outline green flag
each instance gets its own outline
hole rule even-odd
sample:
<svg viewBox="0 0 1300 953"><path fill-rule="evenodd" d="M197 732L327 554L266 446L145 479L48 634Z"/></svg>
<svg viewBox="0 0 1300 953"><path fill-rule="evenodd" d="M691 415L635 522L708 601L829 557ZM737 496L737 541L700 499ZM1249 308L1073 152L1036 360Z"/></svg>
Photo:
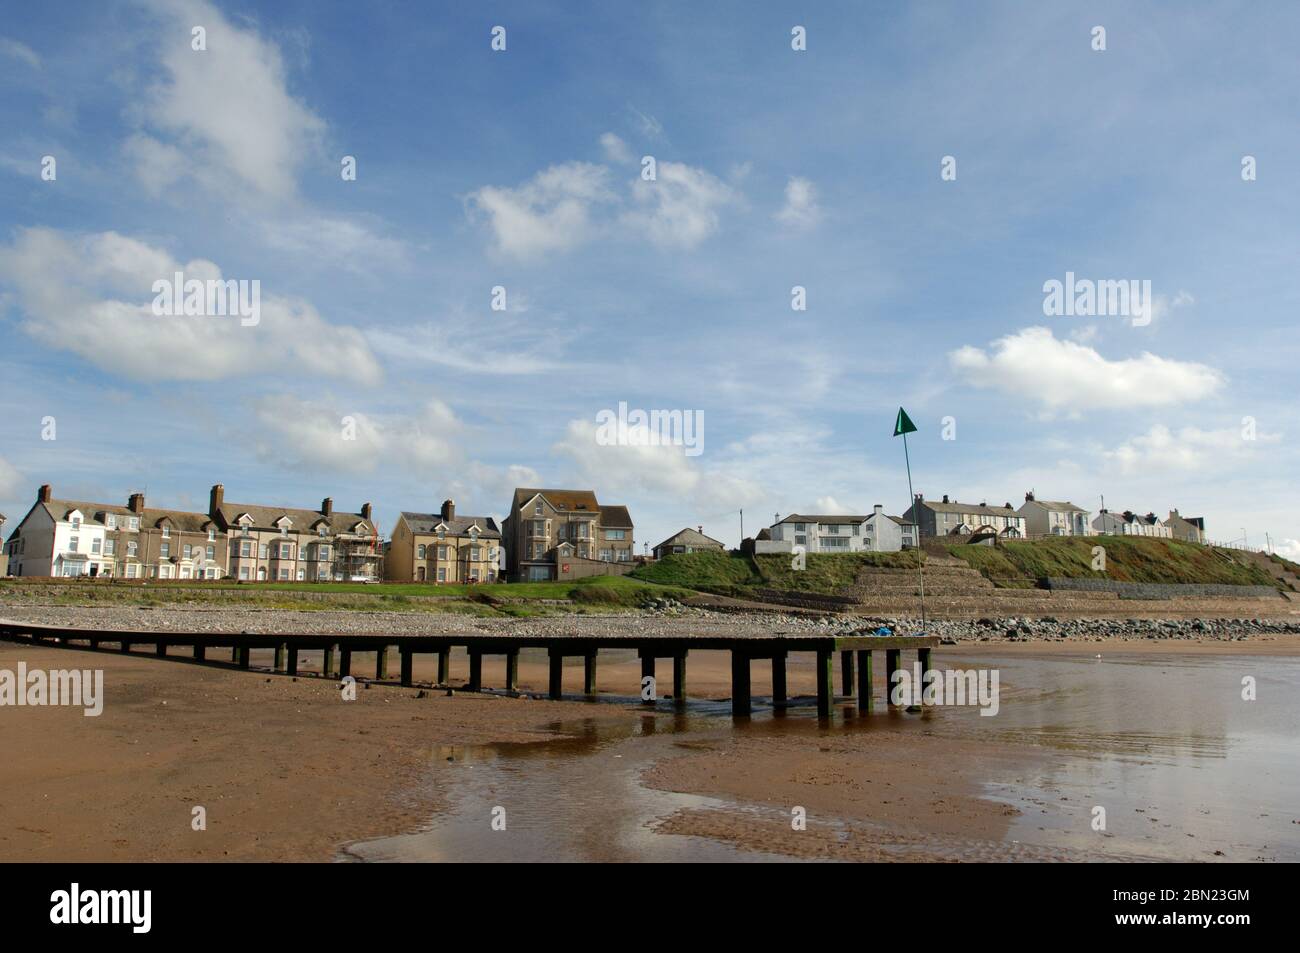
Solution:
<svg viewBox="0 0 1300 953"><path fill-rule="evenodd" d="M917 428L908 416L903 408L899 407L893 435L897 436L912 432L917 432Z"/></svg>

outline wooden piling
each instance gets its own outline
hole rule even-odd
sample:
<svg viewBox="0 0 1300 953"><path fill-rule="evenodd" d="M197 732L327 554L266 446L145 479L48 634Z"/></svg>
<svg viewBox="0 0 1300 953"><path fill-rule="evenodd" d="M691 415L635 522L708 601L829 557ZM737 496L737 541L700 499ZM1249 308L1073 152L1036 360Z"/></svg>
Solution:
<svg viewBox="0 0 1300 953"><path fill-rule="evenodd" d="M588 651L584 656L584 686L583 690L585 695L590 696L597 694L596 684L597 666L597 653L594 651Z"/></svg>
<svg viewBox="0 0 1300 953"><path fill-rule="evenodd" d="M88 639L89 648L92 650L98 650L99 646L99 640L94 638Z"/></svg>
<svg viewBox="0 0 1300 953"><path fill-rule="evenodd" d="M471 691L480 691L482 686L482 652L476 649L471 648L469 651L469 678L466 688Z"/></svg>
<svg viewBox="0 0 1300 953"><path fill-rule="evenodd" d="M399 648L400 660L400 684L405 687L409 687L413 685L413 653L410 648L403 646Z"/></svg>
<svg viewBox="0 0 1300 953"><path fill-rule="evenodd" d="M437 653L437 685L446 685L449 680L449 656L450 652L449 648L442 648Z"/></svg>
<svg viewBox="0 0 1300 953"><path fill-rule="evenodd" d="M686 702L686 663L687 651L681 651L673 656L673 700L675 705L679 707L684 706Z"/></svg>
<svg viewBox="0 0 1300 953"><path fill-rule="evenodd" d="M340 679L351 676L351 671L352 649L344 644L339 650L339 675Z"/></svg>
<svg viewBox="0 0 1300 953"><path fill-rule="evenodd" d="M751 665L751 660L744 650L739 648L732 648L731 653L732 681L732 710L733 716L749 716L752 710L750 669Z"/></svg>
<svg viewBox="0 0 1300 953"><path fill-rule="evenodd" d="M828 718L832 716L834 700L833 683L833 652L829 649L818 649L817 654L817 707L819 717Z"/></svg>
<svg viewBox="0 0 1300 953"><path fill-rule="evenodd" d="M505 691L513 693L518 691L518 678L519 648L515 647L508 650L506 654L506 680Z"/></svg>
<svg viewBox="0 0 1300 953"><path fill-rule="evenodd" d="M388 646L382 646L377 650L375 678L378 681L386 680L388 676Z"/></svg>
<svg viewBox="0 0 1300 953"><path fill-rule="evenodd" d="M549 650L549 675L548 694L551 699L558 700L562 698L563 651L554 647Z"/></svg>
<svg viewBox="0 0 1300 953"><path fill-rule="evenodd" d="M924 689L927 680L926 675L930 671L931 659L931 649L927 648L918 648L918 660L920 664L922 676L921 684L915 687L913 703L924 706L926 704L924 696Z"/></svg>
<svg viewBox="0 0 1300 953"><path fill-rule="evenodd" d="M205 662L206 648L203 644L195 644L193 651L193 659L197 662Z"/></svg>
<svg viewBox="0 0 1300 953"><path fill-rule="evenodd" d="M783 709L788 705L787 673L787 652L776 652L771 659L772 673L772 696L774 708Z"/></svg>
<svg viewBox="0 0 1300 953"><path fill-rule="evenodd" d="M841 694L851 696L854 691L854 656L852 650L846 650L840 652L841 670Z"/></svg>
<svg viewBox="0 0 1300 953"><path fill-rule="evenodd" d="M886 649L885 688L887 707L896 707L893 700L894 678L894 673L899 670L900 650L896 649Z"/></svg>
<svg viewBox="0 0 1300 953"><path fill-rule="evenodd" d="M292 676L297 676L298 672L299 654L299 650L296 645L288 647L288 656L286 669L288 674Z"/></svg>
<svg viewBox="0 0 1300 953"><path fill-rule="evenodd" d="M131 642L124 640L119 643L120 652L125 653L130 653L131 649Z"/></svg>
<svg viewBox="0 0 1300 953"><path fill-rule="evenodd" d="M323 649L321 669L321 674L326 677L332 676L334 668L334 645L329 645Z"/></svg>
<svg viewBox="0 0 1300 953"><path fill-rule="evenodd" d="M246 645L238 647L238 664L241 669L248 669L250 666L250 648Z"/></svg>
<svg viewBox="0 0 1300 953"><path fill-rule="evenodd" d="M283 643L278 643L275 647L274 654L273 669L276 671L283 671L285 667L286 645Z"/></svg>
<svg viewBox="0 0 1300 953"><path fill-rule="evenodd" d="M858 714L870 713L873 707L872 688L872 652L868 650L857 650L857 676Z"/></svg>
<svg viewBox="0 0 1300 953"><path fill-rule="evenodd" d="M157 656L166 656L167 652L167 644L161 641L156 643L155 651Z"/></svg>
<svg viewBox="0 0 1300 953"><path fill-rule="evenodd" d="M239 646L236 644L232 644L231 649L231 663L237 663L239 659Z"/></svg>

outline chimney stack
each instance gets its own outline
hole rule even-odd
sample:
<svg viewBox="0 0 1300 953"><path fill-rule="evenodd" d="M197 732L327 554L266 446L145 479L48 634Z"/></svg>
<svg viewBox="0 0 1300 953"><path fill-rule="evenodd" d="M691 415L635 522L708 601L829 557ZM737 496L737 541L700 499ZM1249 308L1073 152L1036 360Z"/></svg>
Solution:
<svg viewBox="0 0 1300 953"><path fill-rule="evenodd" d="M449 522L455 518L455 505L453 500L447 499L442 503L441 514L442 519Z"/></svg>
<svg viewBox="0 0 1300 953"><path fill-rule="evenodd" d="M139 514L143 512L145 508L145 497L143 493L135 493L130 495L128 502L128 508L132 513Z"/></svg>
<svg viewBox="0 0 1300 953"><path fill-rule="evenodd" d="M40 503L47 503L51 500L52 492L51 486L48 484L43 484L38 491L37 501Z"/></svg>
<svg viewBox="0 0 1300 953"><path fill-rule="evenodd" d="M703 534L703 530L702 525L698 525L700 526L697 526L697 530L702 536Z"/></svg>
<svg viewBox="0 0 1300 953"><path fill-rule="evenodd" d="M1025 502L1031 502L1035 501L1034 491L1029 491L1025 493Z"/></svg>
<svg viewBox="0 0 1300 953"><path fill-rule="evenodd" d="M945 505L949 503L949 495L945 494L942 497L942 501Z"/></svg>
<svg viewBox="0 0 1300 953"><path fill-rule="evenodd" d="M361 517L365 520L370 521L372 517L372 510L371 503L367 502L362 505L360 512Z"/></svg>
<svg viewBox="0 0 1300 953"><path fill-rule="evenodd" d="M324 498L321 505L321 514L326 517L331 517L333 510L333 503L332 498Z"/></svg>
<svg viewBox="0 0 1300 953"><path fill-rule="evenodd" d="M882 514L883 508L882 504L875 504L873 508L873 514L878 516Z"/></svg>
<svg viewBox="0 0 1300 953"><path fill-rule="evenodd" d="M224 488L222 484L216 484L212 486L210 493L209 516L214 519L217 518L224 504Z"/></svg>

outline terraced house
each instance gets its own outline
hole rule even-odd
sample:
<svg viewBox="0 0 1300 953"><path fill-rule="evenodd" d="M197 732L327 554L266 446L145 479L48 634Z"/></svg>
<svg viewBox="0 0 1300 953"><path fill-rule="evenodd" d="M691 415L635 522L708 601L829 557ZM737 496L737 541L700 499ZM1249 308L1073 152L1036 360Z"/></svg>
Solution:
<svg viewBox="0 0 1300 953"><path fill-rule="evenodd" d="M1017 512L1025 518L1026 530L1030 535L1039 536L1090 536L1088 511L1068 501L1037 500L1033 491L1025 493L1025 501Z"/></svg>
<svg viewBox="0 0 1300 953"><path fill-rule="evenodd" d="M1157 538L1172 538L1174 534L1170 526L1165 525L1152 512L1143 516L1129 510L1118 512L1101 509L1093 522L1093 528L1097 533L1105 535L1115 535L1138 536Z"/></svg>
<svg viewBox="0 0 1300 953"><path fill-rule="evenodd" d="M516 488L509 515L503 520L502 533L507 564L507 577L514 581L539 581L580 578L584 576L625 573L633 568L634 544L633 523L627 508L621 505L600 505L592 490Z"/></svg>
<svg viewBox="0 0 1300 953"><path fill-rule="evenodd" d="M945 494L940 502L926 501L922 494L917 494L913 505L901 518L907 523L917 522L922 538L948 536L970 537L971 541L1024 538L1026 534L1026 519L1007 502L1003 507L990 506L986 503L972 504L951 501Z"/></svg>
<svg viewBox="0 0 1300 953"><path fill-rule="evenodd" d="M41 486L36 502L9 540L8 549L11 576L112 577L134 579L219 579L226 575L226 550L222 528L206 514L148 507L143 493L131 494L125 506L53 498L50 485Z"/></svg>
<svg viewBox="0 0 1300 953"><path fill-rule="evenodd" d="M331 497L324 499L318 510L226 502L223 485L217 483L210 491L209 515L228 539L228 576L243 581L374 581L381 577L383 555L379 536L373 523L371 504L365 503L358 512L335 511Z"/></svg>
<svg viewBox="0 0 1300 953"><path fill-rule="evenodd" d="M445 500L438 513L401 512L392 533L385 561L385 578L391 581L414 582L431 582L436 584L496 582L500 573L501 531L491 517L456 515L454 500Z"/></svg>

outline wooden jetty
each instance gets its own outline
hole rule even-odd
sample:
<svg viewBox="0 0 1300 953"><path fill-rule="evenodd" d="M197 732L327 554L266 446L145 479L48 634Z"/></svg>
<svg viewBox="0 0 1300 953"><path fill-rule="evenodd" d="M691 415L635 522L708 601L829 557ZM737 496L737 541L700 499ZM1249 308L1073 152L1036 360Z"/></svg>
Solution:
<svg viewBox="0 0 1300 953"><path fill-rule="evenodd" d="M505 691L518 692L518 658L522 648L544 648L549 657L549 698L563 698L563 667L565 658L583 658L583 697L596 695L597 657L600 649L635 649L640 657L642 677L655 678L659 659L673 660L672 701L679 706L685 703L687 662L690 651L710 650L731 652L732 714L745 717L752 712L751 671L753 661L771 662L774 708L788 706L786 669L789 653L806 652L816 654L818 714L830 718L834 703L834 658L839 654L842 696L856 696L860 713L872 710L872 656L877 650L884 653L886 686L901 663L901 651L916 649L923 672L930 669L931 650L939 643L936 636L816 635L688 636L645 638L634 636L534 636L520 635L397 636L380 634L349 634L189 633L181 631L95 630L0 620L0 638L11 641L99 649L112 644L124 653L139 645L152 645L157 655L166 657L169 647L191 647L193 662L208 662L208 649L230 650L230 664L248 670L251 649L274 650L274 670L297 676L299 652L316 649L323 653L322 674L340 678L350 676L353 652L377 652L375 681L387 680L389 649L396 648L400 662L399 677L401 686L412 686L415 655L437 654L437 685L447 684L451 649L462 646L468 654L470 673L466 690L482 690L484 656L505 657Z"/></svg>

